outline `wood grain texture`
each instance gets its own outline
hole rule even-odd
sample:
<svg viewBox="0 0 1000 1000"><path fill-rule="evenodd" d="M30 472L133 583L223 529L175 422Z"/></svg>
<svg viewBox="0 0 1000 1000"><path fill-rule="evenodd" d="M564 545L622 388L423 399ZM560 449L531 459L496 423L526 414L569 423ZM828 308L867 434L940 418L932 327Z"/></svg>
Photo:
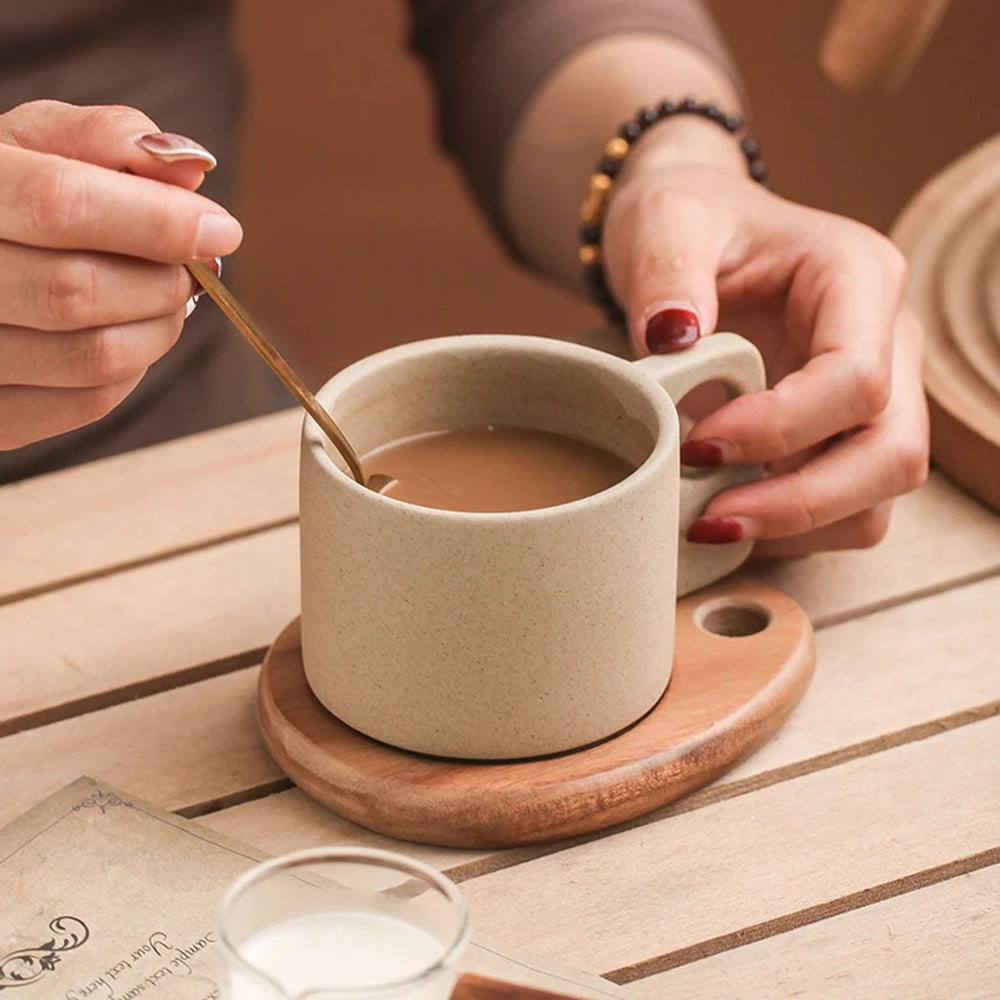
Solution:
<svg viewBox="0 0 1000 1000"><path fill-rule="evenodd" d="M624 981L635 964L669 967L674 953L690 958L707 942L733 949L745 940L748 928L780 935L802 921L833 916L840 900L851 906L853 893L876 899L874 888L897 879L912 879L918 889L920 872L996 848L1000 842L1000 756L1000 718L992 718L657 822L616 833L462 883L479 932L552 960Z"/></svg>
<svg viewBox="0 0 1000 1000"><path fill-rule="evenodd" d="M289 410L0 488L0 603L119 569L289 522L297 517L297 442L302 420L300 411Z"/></svg>
<svg viewBox="0 0 1000 1000"><path fill-rule="evenodd" d="M290 525L0 606L0 661L3 665L3 696L0 700L0 735L259 662L278 631L298 610L298 532Z"/></svg>
<svg viewBox="0 0 1000 1000"><path fill-rule="evenodd" d="M743 579L714 587L679 602L674 672L667 694L653 711L621 735L589 749L533 762L464 763L419 757L374 742L339 722L314 699L302 671L297 624L282 634L264 663L258 697L258 713L265 740L280 765L304 791L354 822L403 839L462 847L507 846L581 834L642 815L717 777L774 732L806 689L813 665L813 633L802 611L785 595ZM697 623L716 607L718 613L763 612L766 629L746 636L713 635Z"/></svg>
<svg viewBox="0 0 1000 1000"><path fill-rule="evenodd" d="M906 207L891 231L894 239L907 256L910 264L909 297L927 332L924 378L931 410L931 447L934 461L968 491L1000 510L1000 395L969 362L956 343L943 297L944 264L961 232L984 214L1000 190L1000 135L985 142L935 176ZM981 313L987 308L978 292L974 292L977 301L966 308ZM954 298L962 292L949 293L954 316ZM969 278L963 277L962 288L969 288Z"/></svg>
<svg viewBox="0 0 1000 1000"><path fill-rule="evenodd" d="M0 739L0 773L4 795L0 796L0 826L83 774L93 775L139 795L164 808L189 814L231 803L233 797L255 787L280 786L283 776L261 744L253 714L253 696L258 670L251 668L100 710Z"/></svg>
<svg viewBox="0 0 1000 1000"><path fill-rule="evenodd" d="M737 781L780 768L804 769L809 761L873 753L900 740L920 739L921 733L963 724L981 714L992 714L1000 702L1000 670L996 669L998 628L996 610L1000 605L1000 576L911 602L817 632L817 668L807 693L780 731L753 755L736 766L723 781Z"/></svg>
<svg viewBox="0 0 1000 1000"><path fill-rule="evenodd" d="M675 804L641 818L639 824L656 823L679 812L698 809L775 784L965 725L1000 712L1000 672L995 669L996 637L995 609L1000 603L1000 579L996 577L817 632L817 668L807 691L782 727L764 745L711 784ZM345 843L404 850L463 879L507 867L552 848L547 846L497 852L443 848L400 842L351 823L293 789L222 810L201 819L212 828L273 853L330 843Z"/></svg>
<svg viewBox="0 0 1000 1000"><path fill-rule="evenodd" d="M817 1000L855 1000L859 997L918 1000L993 1000L1000 982L1000 864L976 871L702 959L626 986L625 993L636 1000L746 1000L747 996L780 1000L807 997Z"/></svg>
<svg viewBox="0 0 1000 1000"><path fill-rule="evenodd" d="M899 498L893 505L889 532L880 544L869 550L814 554L807 559L756 561L747 567L748 574L790 595L801 605L817 628L837 623L1000 572L1000 518L963 493L939 473L933 473L923 488Z"/></svg>
<svg viewBox="0 0 1000 1000"><path fill-rule="evenodd" d="M491 851L479 849L461 849L414 843L383 835L350 822L306 795L300 789L292 788L199 817L199 822L218 832L250 844L270 854L279 854L310 847L319 847L331 844L371 847L400 852L442 869L475 862L489 856Z"/></svg>

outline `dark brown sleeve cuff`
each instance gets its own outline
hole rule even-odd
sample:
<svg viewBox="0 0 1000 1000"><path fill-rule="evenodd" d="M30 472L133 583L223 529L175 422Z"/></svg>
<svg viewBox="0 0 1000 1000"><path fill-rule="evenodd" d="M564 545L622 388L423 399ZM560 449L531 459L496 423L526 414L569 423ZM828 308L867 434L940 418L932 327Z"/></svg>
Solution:
<svg viewBox="0 0 1000 1000"><path fill-rule="evenodd" d="M411 47L423 57L437 90L439 136L445 148L459 160L475 196L507 246L511 247L501 211L501 185L506 151L517 122L532 95L558 64L582 47L601 38L629 32L651 32L683 39L706 52L738 82L735 66L704 5L696 0L411 0ZM649 101L670 95L649 94Z"/></svg>

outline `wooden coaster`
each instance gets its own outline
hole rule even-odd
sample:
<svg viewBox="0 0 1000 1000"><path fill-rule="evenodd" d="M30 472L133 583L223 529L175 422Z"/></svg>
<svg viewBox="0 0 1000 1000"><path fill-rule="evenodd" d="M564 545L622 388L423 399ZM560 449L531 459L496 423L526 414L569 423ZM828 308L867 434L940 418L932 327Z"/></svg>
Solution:
<svg viewBox="0 0 1000 1000"><path fill-rule="evenodd" d="M735 578L678 602L674 669L668 690L656 707L631 728L597 745L563 755L517 762L467 762L420 756L376 742L341 723L318 702L307 685L302 665L298 619L286 628L272 646L261 669L257 700L258 719L265 743L279 765L305 793L357 824L401 839L458 847L502 847L585 834L647 813L716 778L775 732L808 686L814 663L813 631L804 613L789 597L759 582Z"/></svg>

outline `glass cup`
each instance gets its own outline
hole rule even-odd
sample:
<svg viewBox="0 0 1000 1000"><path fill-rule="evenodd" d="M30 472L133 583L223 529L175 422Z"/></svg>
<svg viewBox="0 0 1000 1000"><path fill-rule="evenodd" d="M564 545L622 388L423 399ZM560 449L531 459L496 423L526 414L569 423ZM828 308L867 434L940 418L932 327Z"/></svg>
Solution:
<svg viewBox="0 0 1000 1000"><path fill-rule="evenodd" d="M459 974L458 966L472 933L467 906L455 884L430 866L393 852L355 847L331 847L296 852L267 861L239 877L224 894L215 913L222 1000L448 1000Z"/></svg>

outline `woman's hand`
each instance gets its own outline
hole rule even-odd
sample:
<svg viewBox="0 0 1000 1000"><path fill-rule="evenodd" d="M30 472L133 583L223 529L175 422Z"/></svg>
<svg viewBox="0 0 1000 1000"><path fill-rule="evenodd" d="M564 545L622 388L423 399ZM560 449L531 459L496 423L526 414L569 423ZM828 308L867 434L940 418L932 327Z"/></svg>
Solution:
<svg viewBox="0 0 1000 1000"><path fill-rule="evenodd" d="M796 556L813 550L871 546L885 534L891 499L922 484L928 466L928 422L920 375L922 335L917 319L904 303L905 263L888 239L860 224L783 200L750 180L738 161L705 163L684 157L676 126L658 151L654 140L620 180L604 223L603 249L610 285L627 310L634 349L638 355L680 349L715 329L731 329L754 341L764 356L770 389L734 400L697 422L682 448L682 461L691 465L766 462L772 476L719 494L689 531L690 540L709 543L758 538L758 553ZM636 145L637 155L653 132Z"/></svg>
<svg viewBox="0 0 1000 1000"><path fill-rule="evenodd" d="M25 104L0 116L0 449L10 449L84 425L105 415L137 385L148 367L178 339L194 284L181 263L231 254L243 237L238 223L220 206L194 192L215 161L195 144L160 134L155 123L136 110L120 107L80 108L49 100ZM175 148L177 160L164 164L136 143L142 141Z"/></svg>

